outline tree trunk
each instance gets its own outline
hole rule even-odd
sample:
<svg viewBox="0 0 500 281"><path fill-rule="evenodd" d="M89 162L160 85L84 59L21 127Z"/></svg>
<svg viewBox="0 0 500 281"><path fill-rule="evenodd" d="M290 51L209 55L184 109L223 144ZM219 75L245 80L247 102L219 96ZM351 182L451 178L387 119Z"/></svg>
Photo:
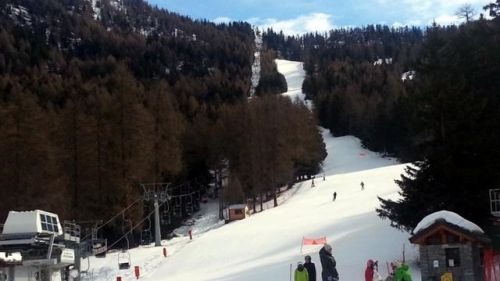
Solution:
<svg viewBox="0 0 500 281"><path fill-rule="evenodd" d="M263 195L261 192L260 199L260 212L264 211L263 210Z"/></svg>
<svg viewBox="0 0 500 281"><path fill-rule="evenodd" d="M278 206L277 195L276 188L274 188L273 191L273 197L274 203L274 207L277 207Z"/></svg>

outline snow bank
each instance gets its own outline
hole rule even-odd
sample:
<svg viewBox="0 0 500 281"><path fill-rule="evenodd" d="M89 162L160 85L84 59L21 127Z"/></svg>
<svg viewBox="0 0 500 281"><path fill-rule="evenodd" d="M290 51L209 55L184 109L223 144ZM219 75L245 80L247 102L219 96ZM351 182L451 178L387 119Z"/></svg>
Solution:
<svg viewBox="0 0 500 281"><path fill-rule="evenodd" d="M469 231L474 232L484 233L484 231L478 226L455 213L450 211L443 210L431 214L422 219L419 223L415 228L413 232L417 233L422 230L427 228L439 220L444 220L449 223L460 227Z"/></svg>

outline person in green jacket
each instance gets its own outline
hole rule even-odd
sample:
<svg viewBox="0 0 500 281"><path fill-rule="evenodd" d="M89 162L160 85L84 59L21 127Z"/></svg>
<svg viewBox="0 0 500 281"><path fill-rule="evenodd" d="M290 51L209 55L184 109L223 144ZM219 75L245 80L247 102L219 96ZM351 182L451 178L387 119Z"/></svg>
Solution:
<svg viewBox="0 0 500 281"><path fill-rule="evenodd" d="M395 272L394 279L394 281L412 281L411 275L408 265L407 265L403 263L399 266L398 266Z"/></svg>
<svg viewBox="0 0 500 281"><path fill-rule="evenodd" d="M305 269L303 264L301 263L303 262L299 262L296 271L295 269L294 281L307 281L309 280L309 276L307 270L308 269Z"/></svg>

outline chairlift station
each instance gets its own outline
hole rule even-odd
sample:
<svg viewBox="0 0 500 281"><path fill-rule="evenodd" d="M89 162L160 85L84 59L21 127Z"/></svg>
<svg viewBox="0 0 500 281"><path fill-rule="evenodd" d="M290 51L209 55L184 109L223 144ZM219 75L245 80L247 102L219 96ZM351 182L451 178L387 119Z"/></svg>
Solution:
<svg viewBox="0 0 500 281"><path fill-rule="evenodd" d="M75 250L78 246L80 242L80 230L78 226L70 223L65 224L63 228L57 214L52 213L40 210L32 211L10 211L4 225L2 233L0 235L0 258L0 281L61 281L70 279L70 270L75 264ZM71 275L78 275L73 271Z"/></svg>

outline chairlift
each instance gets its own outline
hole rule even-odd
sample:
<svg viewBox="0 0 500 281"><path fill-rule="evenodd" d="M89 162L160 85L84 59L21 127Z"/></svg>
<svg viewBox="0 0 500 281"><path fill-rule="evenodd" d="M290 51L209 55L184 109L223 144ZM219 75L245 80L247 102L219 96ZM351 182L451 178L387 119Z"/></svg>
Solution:
<svg viewBox="0 0 500 281"><path fill-rule="evenodd" d="M118 254L118 262L119 270L125 270L130 269L131 265L131 261L130 252L129 254L128 250L123 250L119 253Z"/></svg>
<svg viewBox="0 0 500 281"><path fill-rule="evenodd" d="M125 229L125 223L127 222L131 224L132 224L131 220L125 218L125 214L123 212L122 217L123 218L122 225L122 231L124 235L126 242L126 248L121 251L118 255L118 264L119 270L121 270L130 269L131 265L130 253L129 252L130 245L128 237L128 233ZM129 228L132 229L132 227Z"/></svg>
<svg viewBox="0 0 500 281"><path fill-rule="evenodd" d="M173 211L174 216L178 218L182 217L182 211L180 207L174 206Z"/></svg>
<svg viewBox="0 0 500 281"><path fill-rule="evenodd" d="M149 217L147 219L148 223L148 227L144 229L143 230L141 233L141 245L149 245L152 241L151 225L151 221Z"/></svg>
<svg viewBox="0 0 500 281"><path fill-rule="evenodd" d="M80 271L79 276L81 280L89 280L91 279L90 268L90 258L88 257L86 257L87 261L87 265L86 269L82 270L80 267ZM78 271L76 271L76 277L78 277Z"/></svg>
<svg viewBox="0 0 500 281"><path fill-rule="evenodd" d="M96 240L92 240L92 253L95 257L100 258L104 258L106 257L107 249L107 240L105 239L94 239Z"/></svg>
<svg viewBox="0 0 500 281"><path fill-rule="evenodd" d="M182 216L182 207L181 209L182 203L182 198L180 196L176 196L174 199L173 215L178 218L181 218Z"/></svg>
<svg viewBox="0 0 500 281"><path fill-rule="evenodd" d="M161 223L163 224L167 224L167 225L171 224L171 218L170 213L166 210L164 210L162 214Z"/></svg>
<svg viewBox="0 0 500 281"><path fill-rule="evenodd" d="M165 191L161 191L160 194L160 200L161 202L165 202L167 199L167 192Z"/></svg>
<svg viewBox="0 0 500 281"><path fill-rule="evenodd" d="M106 257L107 247L107 239L102 238L102 235L100 239L99 237L98 230L98 223L97 223L91 228L92 233L91 235L91 239L87 245L87 250L91 256L92 254L98 258L101 258Z"/></svg>
<svg viewBox="0 0 500 281"><path fill-rule="evenodd" d="M143 193L145 194L143 195L144 197L144 201L150 201L151 199L150 192L148 191Z"/></svg>
<svg viewBox="0 0 500 281"><path fill-rule="evenodd" d="M185 209L188 216L191 216L193 212L193 204L192 193L191 193L188 198L188 202L187 200Z"/></svg>

